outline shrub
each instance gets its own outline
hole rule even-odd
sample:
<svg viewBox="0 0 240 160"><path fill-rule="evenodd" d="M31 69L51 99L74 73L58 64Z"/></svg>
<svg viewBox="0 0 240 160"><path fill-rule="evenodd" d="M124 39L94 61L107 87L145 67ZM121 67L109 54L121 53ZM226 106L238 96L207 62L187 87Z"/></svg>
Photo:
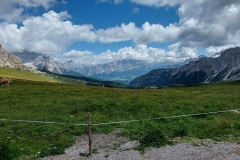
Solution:
<svg viewBox="0 0 240 160"><path fill-rule="evenodd" d="M151 146L156 147L160 147L165 145L168 144L168 140L167 139L160 129L154 129L149 131L148 131L144 137L139 141L141 146L145 146L147 147Z"/></svg>
<svg viewBox="0 0 240 160"><path fill-rule="evenodd" d="M11 160L15 158L20 154L18 149L14 147L10 146L8 142L0 142L0 156L1 160Z"/></svg>

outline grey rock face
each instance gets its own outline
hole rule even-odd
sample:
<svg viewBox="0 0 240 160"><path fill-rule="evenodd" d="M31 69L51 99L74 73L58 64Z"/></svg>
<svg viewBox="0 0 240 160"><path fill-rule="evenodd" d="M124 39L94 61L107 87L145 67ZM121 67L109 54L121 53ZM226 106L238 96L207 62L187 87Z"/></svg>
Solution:
<svg viewBox="0 0 240 160"><path fill-rule="evenodd" d="M1 67L16 68L23 68L24 66L21 61L20 58L7 51L0 45L0 65Z"/></svg>

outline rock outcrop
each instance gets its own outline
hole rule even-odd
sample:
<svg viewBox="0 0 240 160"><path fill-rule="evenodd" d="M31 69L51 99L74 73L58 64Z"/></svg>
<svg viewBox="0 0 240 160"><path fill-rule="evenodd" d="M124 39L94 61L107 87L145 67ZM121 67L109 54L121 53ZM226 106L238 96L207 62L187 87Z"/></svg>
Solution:
<svg viewBox="0 0 240 160"><path fill-rule="evenodd" d="M16 68L19 69L24 68L24 66L19 57L18 57L7 51L0 45L0 67Z"/></svg>

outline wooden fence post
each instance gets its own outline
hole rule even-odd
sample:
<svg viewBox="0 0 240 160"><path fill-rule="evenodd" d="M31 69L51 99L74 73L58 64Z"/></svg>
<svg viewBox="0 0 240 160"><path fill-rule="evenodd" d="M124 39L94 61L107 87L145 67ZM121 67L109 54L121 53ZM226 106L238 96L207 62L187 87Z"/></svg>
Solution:
<svg viewBox="0 0 240 160"><path fill-rule="evenodd" d="M88 112L88 127L89 141L89 154L92 155L92 140L91 127L91 114L92 113Z"/></svg>

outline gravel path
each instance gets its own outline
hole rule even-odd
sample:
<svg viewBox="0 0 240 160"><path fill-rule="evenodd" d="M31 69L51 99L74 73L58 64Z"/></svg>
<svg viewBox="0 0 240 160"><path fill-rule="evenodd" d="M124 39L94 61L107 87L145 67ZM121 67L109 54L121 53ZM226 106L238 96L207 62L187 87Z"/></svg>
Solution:
<svg viewBox="0 0 240 160"><path fill-rule="evenodd" d="M124 137L117 136L117 131L116 131L108 135L93 135L93 148L96 148L98 153L93 155L89 157L83 157L78 153L88 153L88 137L84 136L78 137L76 144L66 150L64 155L57 155L43 158L42 160L240 160L240 145L238 144L223 142L215 142L210 140L198 141L193 145L192 143L183 143L177 144L173 146L167 146L159 148L151 148L147 150L144 155L139 152L131 149L139 144L137 141L130 141Z"/></svg>

